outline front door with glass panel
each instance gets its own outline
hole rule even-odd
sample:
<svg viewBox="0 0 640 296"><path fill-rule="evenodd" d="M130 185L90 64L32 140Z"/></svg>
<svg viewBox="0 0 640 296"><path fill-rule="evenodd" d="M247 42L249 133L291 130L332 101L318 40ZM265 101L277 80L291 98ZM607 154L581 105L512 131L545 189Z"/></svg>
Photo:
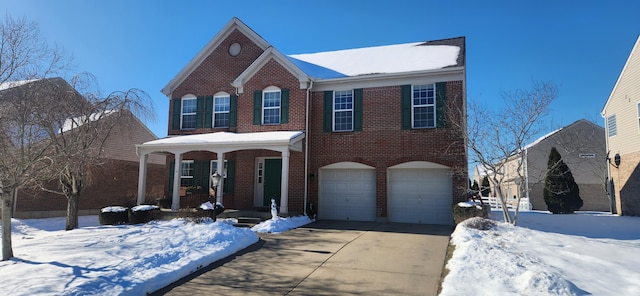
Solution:
<svg viewBox="0 0 640 296"><path fill-rule="evenodd" d="M280 206L282 171L282 162L281 158L257 158L256 200L258 206L270 206L272 197L276 202Z"/></svg>

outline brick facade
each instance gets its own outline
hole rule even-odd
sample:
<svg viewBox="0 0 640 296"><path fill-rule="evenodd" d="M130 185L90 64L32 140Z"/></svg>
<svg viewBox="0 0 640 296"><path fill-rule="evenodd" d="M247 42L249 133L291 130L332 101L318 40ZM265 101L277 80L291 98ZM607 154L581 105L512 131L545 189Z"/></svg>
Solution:
<svg viewBox="0 0 640 296"><path fill-rule="evenodd" d="M614 191L616 202L615 204L617 213L621 213L628 216L640 216L640 152L622 154L621 157L622 161L617 169L613 164L610 164L610 177L614 183Z"/></svg>

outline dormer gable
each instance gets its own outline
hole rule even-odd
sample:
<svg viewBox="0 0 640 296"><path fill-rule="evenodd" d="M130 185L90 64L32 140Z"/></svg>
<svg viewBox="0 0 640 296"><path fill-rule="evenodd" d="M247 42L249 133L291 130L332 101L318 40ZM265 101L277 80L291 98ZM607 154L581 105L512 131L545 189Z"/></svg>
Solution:
<svg viewBox="0 0 640 296"><path fill-rule="evenodd" d="M245 71L236 78L232 84L237 90L238 93L243 93L243 85L249 80L264 66L272 59L281 65L290 73L297 78L300 84L300 89L307 89L310 78L301 69L296 66L286 57L273 47L269 47L264 51L262 55L255 60Z"/></svg>

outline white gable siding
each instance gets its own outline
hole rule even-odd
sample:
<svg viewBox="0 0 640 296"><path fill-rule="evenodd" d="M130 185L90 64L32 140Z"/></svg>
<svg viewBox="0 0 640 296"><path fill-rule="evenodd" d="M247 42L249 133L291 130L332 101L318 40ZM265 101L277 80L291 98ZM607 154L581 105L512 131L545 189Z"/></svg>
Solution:
<svg viewBox="0 0 640 296"><path fill-rule="evenodd" d="M613 154L617 153L624 154L640 151L640 129L638 117L638 103L640 103L640 47L640 42L636 42L635 47L626 64L610 97L603 114L606 120L609 116L616 115L617 135L608 138L609 149Z"/></svg>

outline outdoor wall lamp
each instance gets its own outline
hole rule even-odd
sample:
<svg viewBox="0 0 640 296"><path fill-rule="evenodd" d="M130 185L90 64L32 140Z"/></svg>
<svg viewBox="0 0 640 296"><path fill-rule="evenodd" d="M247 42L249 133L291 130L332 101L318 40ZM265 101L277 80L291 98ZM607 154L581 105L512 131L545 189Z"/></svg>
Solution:
<svg viewBox="0 0 640 296"><path fill-rule="evenodd" d="M614 163L616 168L618 168L621 162L621 157L619 153L616 153L615 157L614 155Z"/></svg>
<svg viewBox="0 0 640 296"><path fill-rule="evenodd" d="M314 181L315 177L315 174L311 173L309 176L310 180L313 181Z"/></svg>
<svg viewBox="0 0 640 296"><path fill-rule="evenodd" d="M219 185L222 178L222 177L216 170L211 176L211 184L213 191L214 192L210 192L210 196L211 194L215 199L217 196L217 189Z"/></svg>

